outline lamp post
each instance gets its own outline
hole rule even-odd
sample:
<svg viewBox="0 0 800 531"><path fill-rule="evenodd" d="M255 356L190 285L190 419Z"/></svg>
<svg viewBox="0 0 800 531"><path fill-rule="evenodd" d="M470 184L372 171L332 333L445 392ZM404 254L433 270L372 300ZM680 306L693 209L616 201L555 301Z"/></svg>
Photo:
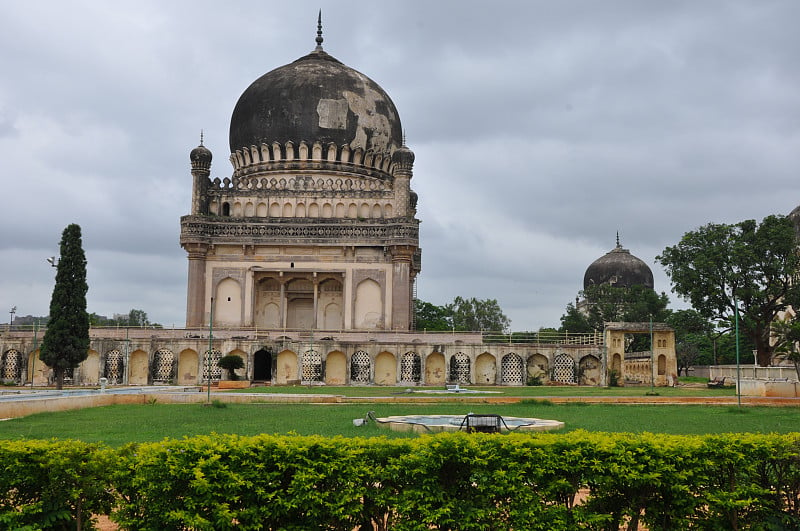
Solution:
<svg viewBox="0 0 800 531"><path fill-rule="evenodd" d="M10 330L13 325L14 316L16 312L17 308L16 306L13 306L9 312L11 316L10 318L9 329Z"/></svg>

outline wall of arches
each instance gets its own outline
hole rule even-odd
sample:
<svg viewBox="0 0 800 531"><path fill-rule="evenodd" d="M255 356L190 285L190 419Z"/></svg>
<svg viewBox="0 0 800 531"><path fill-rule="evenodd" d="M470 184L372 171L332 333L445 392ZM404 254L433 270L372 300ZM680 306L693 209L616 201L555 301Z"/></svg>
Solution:
<svg viewBox="0 0 800 531"><path fill-rule="evenodd" d="M242 358L245 367L236 372L240 379L274 384L343 385L443 385L448 384L522 386L532 383L600 386L606 385L607 374L615 370L624 384L636 378L649 385L651 373L656 379L656 385L669 385L670 356L660 353L651 361L649 356L632 359L612 352L605 360L603 347L585 347L555 346L547 348L494 345L453 345L357 343L341 343L329 338L315 342L302 341L286 336L266 343L231 339L216 341L210 350L205 339L171 341L133 342L127 346L121 341L98 341L88 353L87 359L73 371L67 383L77 385L97 385L105 377L108 385L197 385L218 381L226 376L216 363L222 356L232 354ZM29 348L6 348L0 352L0 380L12 383L30 382L32 375L36 386L52 383L52 373Z"/></svg>

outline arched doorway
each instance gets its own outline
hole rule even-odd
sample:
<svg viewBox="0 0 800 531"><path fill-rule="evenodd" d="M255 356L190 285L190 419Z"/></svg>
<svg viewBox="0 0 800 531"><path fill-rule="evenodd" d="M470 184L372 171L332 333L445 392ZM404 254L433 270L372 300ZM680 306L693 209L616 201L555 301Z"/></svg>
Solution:
<svg viewBox="0 0 800 531"><path fill-rule="evenodd" d="M347 362L345 354L340 351L334 351L327 354L325 365L325 383L329 385L345 385L346 383Z"/></svg>
<svg viewBox="0 0 800 531"><path fill-rule="evenodd" d="M141 350L136 350L130 354L129 369L129 384L136 385L146 385L148 382L148 354Z"/></svg>
<svg viewBox="0 0 800 531"><path fill-rule="evenodd" d="M425 377L424 384L429 385L442 385L446 383L446 375L444 354L437 352L433 352L426 358L425 369Z"/></svg>
<svg viewBox="0 0 800 531"><path fill-rule="evenodd" d="M267 349L260 349L254 353L253 362L253 380L265 382L270 382L273 377L273 354L271 350Z"/></svg>
<svg viewBox="0 0 800 531"><path fill-rule="evenodd" d="M497 370L495 357L487 352L485 352L477 357L475 364L475 385L494 385L496 382L496 376Z"/></svg>
<svg viewBox="0 0 800 531"><path fill-rule="evenodd" d="M186 349L180 352L178 362L178 383L182 385L198 384L199 368L199 356L197 352L191 349Z"/></svg>
<svg viewBox="0 0 800 531"><path fill-rule="evenodd" d="M388 352L380 352L376 358L375 363L375 375L374 380L376 385L394 385L397 380L397 363L394 355Z"/></svg>
<svg viewBox="0 0 800 531"><path fill-rule="evenodd" d="M590 385L595 386L600 384L600 362L598 358L592 355L587 355L582 358L579 363L580 385Z"/></svg>
<svg viewBox="0 0 800 531"><path fill-rule="evenodd" d="M527 363L527 377L530 379L538 379L540 383L547 383L549 380L549 373L548 369L549 365L548 360L544 355L537 353L529 357Z"/></svg>

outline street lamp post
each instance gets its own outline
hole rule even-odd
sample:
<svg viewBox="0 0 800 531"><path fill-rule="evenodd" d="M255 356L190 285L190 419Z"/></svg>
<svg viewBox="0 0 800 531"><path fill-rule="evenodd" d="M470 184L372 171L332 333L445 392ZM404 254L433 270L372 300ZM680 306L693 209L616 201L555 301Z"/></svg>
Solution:
<svg viewBox="0 0 800 531"><path fill-rule="evenodd" d="M14 316L16 312L17 308L15 305L14 307L12 307L9 313L10 313L11 317L10 316L9 330L12 328L13 324Z"/></svg>

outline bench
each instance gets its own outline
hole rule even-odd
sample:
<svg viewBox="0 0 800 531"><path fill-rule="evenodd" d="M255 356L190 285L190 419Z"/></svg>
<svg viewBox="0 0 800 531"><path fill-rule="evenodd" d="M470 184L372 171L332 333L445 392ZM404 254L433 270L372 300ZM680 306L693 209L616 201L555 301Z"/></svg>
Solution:
<svg viewBox="0 0 800 531"><path fill-rule="evenodd" d="M718 376L711 379L709 380L708 385L707 383L708 388L722 388L726 385L725 384L726 377L722 376Z"/></svg>

